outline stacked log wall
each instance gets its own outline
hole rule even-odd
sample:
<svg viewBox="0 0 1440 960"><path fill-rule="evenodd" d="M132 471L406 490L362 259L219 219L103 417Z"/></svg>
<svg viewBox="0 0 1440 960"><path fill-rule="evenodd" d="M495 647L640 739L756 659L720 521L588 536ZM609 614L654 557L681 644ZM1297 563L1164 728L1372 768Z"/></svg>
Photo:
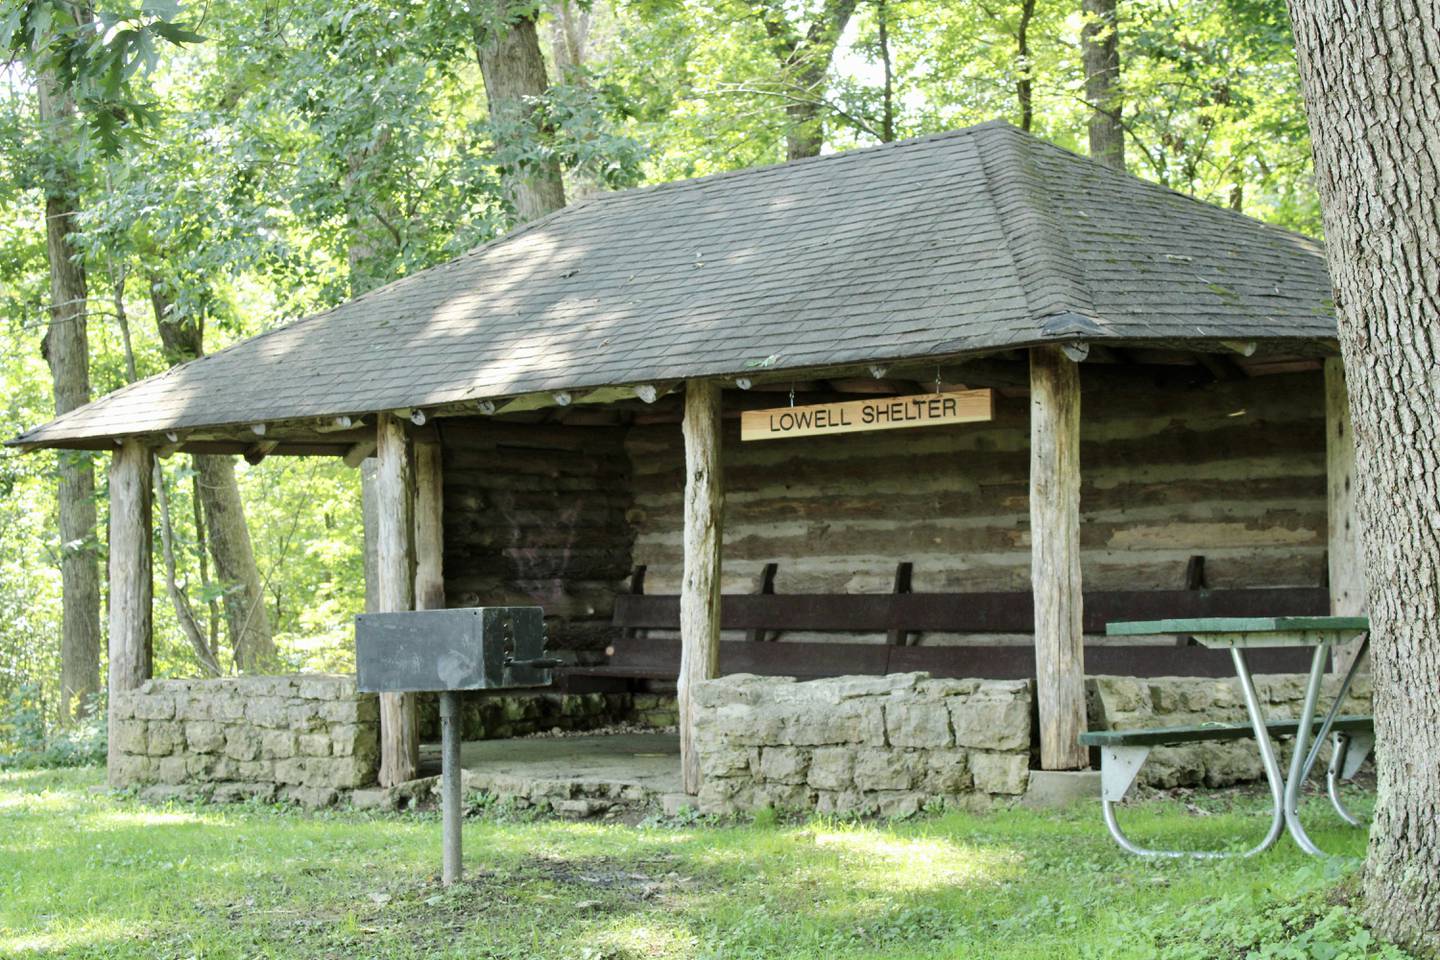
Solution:
<svg viewBox="0 0 1440 960"><path fill-rule="evenodd" d="M1311 371L1185 387L1082 366L1081 534L1083 578L1086 590L1184 588L1188 558L1203 554L1208 587L1321 586L1325 579L1326 521L1324 410L1321 375ZM740 443L735 419L725 420L723 463L727 482L723 583L725 593L754 592L765 563L777 562L776 593L871 593L891 590L897 561L911 561L916 593L1029 589L1028 399L1019 391L997 397L995 419L988 424ZM646 592L677 593L680 587L683 451L678 424L633 426L625 443L634 469L634 563L647 565ZM936 635L922 642L995 641ZM790 634L784 639L827 639Z"/></svg>
<svg viewBox="0 0 1440 960"><path fill-rule="evenodd" d="M630 468L622 428L510 423L484 418L442 420L441 430L444 464L444 570L447 605L539 604L545 608L552 650L600 651L609 640L614 597L631 572L633 531L626 515L632 504Z"/></svg>

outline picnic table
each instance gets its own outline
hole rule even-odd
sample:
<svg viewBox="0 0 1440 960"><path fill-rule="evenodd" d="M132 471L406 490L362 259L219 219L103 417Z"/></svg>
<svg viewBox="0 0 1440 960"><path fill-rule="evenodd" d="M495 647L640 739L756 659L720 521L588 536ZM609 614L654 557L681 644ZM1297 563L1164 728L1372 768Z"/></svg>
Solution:
<svg viewBox="0 0 1440 960"><path fill-rule="evenodd" d="M1301 849L1312 855L1324 855L1305 832L1298 810L1300 792L1328 735L1336 734L1327 780L1328 794L1338 814L1352 826L1361 824L1340 802L1338 781L1353 776L1374 742L1371 717L1341 717L1339 713L1370 641L1367 617L1323 617L1213 618L1118 622L1106 624L1109 636L1189 635L1208 648L1229 649L1246 705L1250 725L1220 724L1142 731L1095 731L1080 735L1082 743L1102 748L1102 805L1107 826L1121 847L1143 856L1230 856L1229 851L1178 851L1146 849L1130 841L1119 827L1113 805L1124 797L1153 745L1254 736L1273 798L1272 826L1260 843L1242 854L1249 857L1270 848L1286 830ZM1312 648L1313 654L1299 717L1292 721L1267 721L1261 708L1247 656L1249 650L1278 647ZM1332 704L1317 725L1316 716L1333 645L1358 637L1364 637ZM1287 776L1281 772L1271 736L1293 733L1296 741Z"/></svg>

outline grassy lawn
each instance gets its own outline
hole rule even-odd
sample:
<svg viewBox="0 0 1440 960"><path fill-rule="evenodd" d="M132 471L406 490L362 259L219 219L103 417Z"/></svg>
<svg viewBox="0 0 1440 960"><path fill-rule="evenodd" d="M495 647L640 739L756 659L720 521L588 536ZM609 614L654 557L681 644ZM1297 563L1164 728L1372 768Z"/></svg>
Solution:
<svg viewBox="0 0 1440 960"><path fill-rule="evenodd" d="M900 823L780 822L619 825L524 819L495 810L466 823L467 883L445 892L438 883L439 824L434 816L332 812L313 814L265 806L150 806L100 791L100 770L0 772L0 957L268 958L272 957L661 958L1003 958L1402 957L1397 950L1372 943L1348 904L1364 833L1341 828L1320 796L1306 805L1316 842L1345 855L1324 863L1302 856L1289 841L1252 862L1146 862L1120 853L1105 833L1096 808L1063 815L1011 810L982 816L952 813ZM1265 826L1258 797L1221 791L1202 797L1133 806L1123 817L1137 839L1200 847L1253 839ZM1368 814L1366 798L1356 795L1351 809Z"/></svg>

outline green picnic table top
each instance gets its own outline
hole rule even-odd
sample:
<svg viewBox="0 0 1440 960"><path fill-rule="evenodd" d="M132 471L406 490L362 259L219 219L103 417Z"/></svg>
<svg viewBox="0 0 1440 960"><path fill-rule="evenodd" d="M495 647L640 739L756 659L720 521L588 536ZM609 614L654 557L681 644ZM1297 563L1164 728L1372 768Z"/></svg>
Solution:
<svg viewBox="0 0 1440 960"><path fill-rule="evenodd" d="M1165 634L1193 634L1286 633L1331 631L1340 632L1369 630L1369 622L1367 617L1335 616L1292 617L1253 617L1170 619L1146 621L1123 621L1106 623L1106 633L1110 636L1131 636Z"/></svg>

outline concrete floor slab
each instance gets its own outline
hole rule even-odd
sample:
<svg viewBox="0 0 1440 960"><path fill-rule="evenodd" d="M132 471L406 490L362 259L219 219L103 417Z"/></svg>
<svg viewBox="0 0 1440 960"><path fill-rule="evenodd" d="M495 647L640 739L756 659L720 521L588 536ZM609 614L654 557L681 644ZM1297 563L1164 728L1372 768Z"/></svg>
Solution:
<svg viewBox="0 0 1440 960"><path fill-rule="evenodd" d="M678 736L673 734L643 733L469 741L462 744L461 757L465 788L527 799L622 801L641 801L681 791ZM421 776L434 776L439 774L439 745L423 745L421 751Z"/></svg>

